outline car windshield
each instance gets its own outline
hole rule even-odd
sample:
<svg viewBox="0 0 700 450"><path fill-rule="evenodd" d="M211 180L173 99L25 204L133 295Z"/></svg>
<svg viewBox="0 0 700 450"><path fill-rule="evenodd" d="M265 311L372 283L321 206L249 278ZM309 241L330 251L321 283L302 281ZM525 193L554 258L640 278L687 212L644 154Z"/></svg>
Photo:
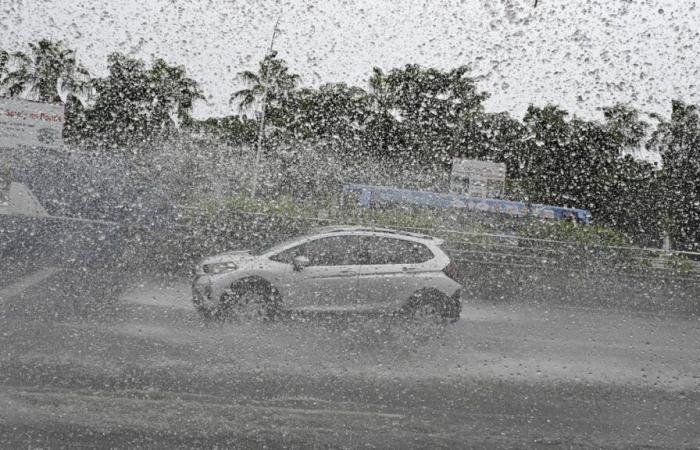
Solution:
<svg viewBox="0 0 700 450"><path fill-rule="evenodd" d="M107 448L256 448L699 449L700 441L700 0L92 0L0 0L0 449Z"/></svg>
<svg viewBox="0 0 700 450"><path fill-rule="evenodd" d="M300 243L304 241L313 236L313 234L305 234L307 235L302 235L282 241L282 242L275 244L271 246L263 243L257 245L250 253L257 256L264 254L275 254L292 244L296 243Z"/></svg>

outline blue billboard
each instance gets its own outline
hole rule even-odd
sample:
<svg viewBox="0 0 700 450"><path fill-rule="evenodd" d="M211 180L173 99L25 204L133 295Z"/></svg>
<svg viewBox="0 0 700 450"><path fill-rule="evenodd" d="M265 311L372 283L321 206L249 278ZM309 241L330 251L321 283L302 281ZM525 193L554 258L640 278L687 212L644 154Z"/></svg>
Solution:
<svg viewBox="0 0 700 450"><path fill-rule="evenodd" d="M442 193L357 184L348 184L343 187L343 193L359 193L359 204L364 207L369 207L375 204L428 207L444 209L453 208L464 209L469 211L504 214L517 217L529 217L559 220L573 219L582 223L590 223L591 215L588 210L537 204L529 204L522 202L505 200L470 197L458 194Z"/></svg>

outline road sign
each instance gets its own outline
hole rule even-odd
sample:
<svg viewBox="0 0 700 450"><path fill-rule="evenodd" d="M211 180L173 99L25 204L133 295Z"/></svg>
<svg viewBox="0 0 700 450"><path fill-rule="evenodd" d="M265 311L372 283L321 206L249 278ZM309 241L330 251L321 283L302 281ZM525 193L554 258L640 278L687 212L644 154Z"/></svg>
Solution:
<svg viewBox="0 0 700 450"><path fill-rule="evenodd" d="M65 118L63 104L44 103L12 98L0 98L0 148L11 148L21 146L32 146L48 148L59 148L63 146L62 134Z"/></svg>
<svg viewBox="0 0 700 450"><path fill-rule="evenodd" d="M0 207L6 206L9 202L10 189L12 181L12 174L11 169L9 165L4 163L0 160Z"/></svg>
<svg viewBox="0 0 700 450"><path fill-rule="evenodd" d="M6 199L0 203L0 215L20 215L38 217L47 217L48 214L39 201L29 189L28 187L21 183L11 182L6 195Z"/></svg>
<svg viewBox="0 0 700 450"><path fill-rule="evenodd" d="M497 163L486 161L454 158L453 163L450 180L450 192L463 195L470 197L485 198L498 198L503 194L503 190L506 173L506 165L502 163Z"/></svg>
<svg viewBox="0 0 700 450"><path fill-rule="evenodd" d="M343 192L347 194L354 193L357 197L358 204L363 207L370 207L374 205L389 207L395 205L403 207L408 206L426 207L440 209L453 209L486 213L495 213L504 214L516 217L532 217L541 219L568 220L574 219L582 223L591 223L591 213L586 210L538 204L527 204L522 202L480 197L469 197L465 195L457 194L410 190L390 187L355 184L348 184L343 187Z"/></svg>

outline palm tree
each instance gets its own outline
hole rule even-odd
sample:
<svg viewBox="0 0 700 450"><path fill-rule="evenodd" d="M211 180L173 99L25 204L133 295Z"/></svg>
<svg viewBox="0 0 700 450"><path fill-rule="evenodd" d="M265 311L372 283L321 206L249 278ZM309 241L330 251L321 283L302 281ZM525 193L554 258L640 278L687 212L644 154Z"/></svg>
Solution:
<svg viewBox="0 0 700 450"><path fill-rule="evenodd" d="M166 61L159 59L154 62L150 72L150 76L155 93L154 93L167 111L171 119L177 124L181 122L189 123L191 120L191 112L195 101L205 99L197 82L187 76L185 67L179 66L169 66Z"/></svg>
<svg viewBox="0 0 700 450"><path fill-rule="evenodd" d="M286 99L299 83L300 77L296 74L290 73L285 61L277 58L277 52L272 49L277 28L276 24L270 49L268 53L260 64L258 73L247 71L240 72L239 76L249 87L236 91L230 96L230 103L239 101L239 109L241 113L247 109L253 108L256 103L260 103L260 118L258 136L256 148L256 156L254 172L252 179L251 196L255 196L257 181L257 173L265 131L266 110L269 103L277 104L282 100Z"/></svg>
<svg viewBox="0 0 700 450"><path fill-rule="evenodd" d="M230 98L231 103L238 101L240 113L250 109L260 103L263 110L268 102L277 102L285 98L298 86L300 79L299 75L290 73L286 63L283 59L277 58L277 52L271 51L261 62L257 73L250 71L243 71L238 74L239 78L249 87L237 91L232 94Z"/></svg>
<svg viewBox="0 0 700 450"><path fill-rule="evenodd" d="M10 58L10 54L6 51L4 49L0 49L0 86L2 86L2 83L7 73L7 66Z"/></svg>
<svg viewBox="0 0 700 450"><path fill-rule="evenodd" d="M77 62L75 51L66 48L61 41L52 41L43 39L38 42L29 44L30 50L29 55L21 52L0 54L0 59L5 59L4 69L5 75L0 81L0 89L10 96L20 96L30 99L46 102L66 102L69 95L74 95L82 101L90 98L92 94L92 89L89 72ZM15 70L10 70L11 65Z"/></svg>

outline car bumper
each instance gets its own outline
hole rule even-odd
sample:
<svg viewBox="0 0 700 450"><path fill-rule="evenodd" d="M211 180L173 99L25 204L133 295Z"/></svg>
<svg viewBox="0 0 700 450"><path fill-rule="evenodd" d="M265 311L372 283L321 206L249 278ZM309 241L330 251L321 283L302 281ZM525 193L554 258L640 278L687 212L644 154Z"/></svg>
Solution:
<svg viewBox="0 0 700 450"><path fill-rule="evenodd" d="M218 302L214 299L216 298L213 293L213 286L210 277L206 276L201 276L194 279L192 286L192 297L193 305L199 310L211 310L215 308Z"/></svg>

